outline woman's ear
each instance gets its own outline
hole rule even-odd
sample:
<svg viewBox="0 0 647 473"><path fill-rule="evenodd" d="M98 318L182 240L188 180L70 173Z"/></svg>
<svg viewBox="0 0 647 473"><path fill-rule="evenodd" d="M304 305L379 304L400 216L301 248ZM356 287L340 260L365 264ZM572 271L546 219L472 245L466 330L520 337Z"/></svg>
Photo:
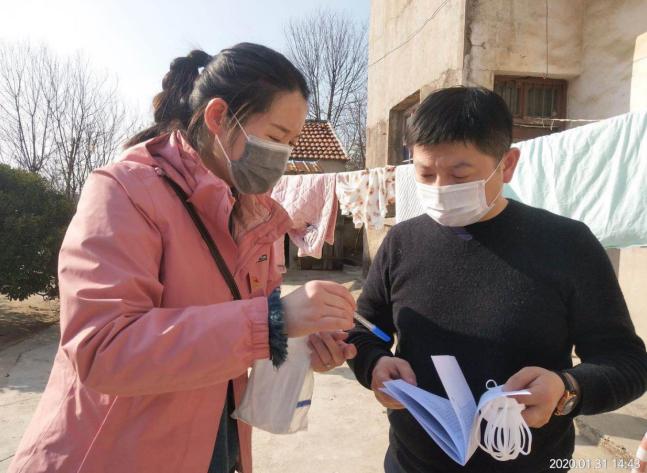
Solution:
<svg viewBox="0 0 647 473"><path fill-rule="evenodd" d="M503 174L503 182L507 183L511 182L517 165L520 157L520 150L517 148L511 148L505 155L502 159L504 160L503 167L504 165Z"/></svg>
<svg viewBox="0 0 647 473"><path fill-rule="evenodd" d="M224 128L225 128L228 108L227 104L222 98L213 98L208 103L204 111L204 122L209 131L214 135L219 135Z"/></svg>

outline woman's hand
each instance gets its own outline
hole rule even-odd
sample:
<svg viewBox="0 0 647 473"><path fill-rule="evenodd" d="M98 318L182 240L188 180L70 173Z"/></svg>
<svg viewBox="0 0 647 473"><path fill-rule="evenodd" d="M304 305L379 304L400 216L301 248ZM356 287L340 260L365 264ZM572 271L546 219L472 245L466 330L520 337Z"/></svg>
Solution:
<svg viewBox="0 0 647 473"><path fill-rule="evenodd" d="M404 409L404 406L380 390L384 385L385 381L400 379L410 384L417 385L416 377L409 363L405 360L400 358L388 356L383 356L378 361L373 369L371 387L377 400L385 407L391 409Z"/></svg>
<svg viewBox="0 0 647 473"><path fill-rule="evenodd" d="M321 372L327 371L341 365L347 360L354 358L357 353L356 347L352 344L344 342L348 337L348 333L339 331L337 332L324 332L310 335L308 345L312 351L311 358L311 365L314 371Z"/></svg>
<svg viewBox="0 0 647 473"><path fill-rule="evenodd" d="M300 337L324 331L348 330L354 326L353 317L356 306L355 300L347 289L340 284L329 281L310 281L303 286L281 299L284 313L284 323L288 337Z"/></svg>
<svg viewBox="0 0 647 473"><path fill-rule="evenodd" d="M559 376L555 373L546 369L538 367L525 367L508 379L502 390L506 391L521 390L525 389L530 391L530 395L513 396L518 402L526 405L526 407L522 412L523 417L529 427L539 428L548 423L552 416L559 401L564 393L565 387L563 382Z"/></svg>

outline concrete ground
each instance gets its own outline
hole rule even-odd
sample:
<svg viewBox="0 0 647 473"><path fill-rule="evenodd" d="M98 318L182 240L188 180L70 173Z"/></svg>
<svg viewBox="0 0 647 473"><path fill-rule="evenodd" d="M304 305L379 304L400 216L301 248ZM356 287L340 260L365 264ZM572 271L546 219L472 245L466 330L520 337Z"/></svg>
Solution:
<svg viewBox="0 0 647 473"><path fill-rule="evenodd" d="M317 374L313 404L310 411L308 431L286 436L278 436L256 431L254 435L254 454L255 472L302 473L306 472L329 473L373 473L382 471L382 460L388 442L385 410L375 401L372 393L359 385L347 367L340 367L325 374ZM28 423L46 383L58 342L58 326L52 326L22 341L0 351L0 473L5 473L22 434ZM644 398L614 413L577 418L581 428L576 441L576 459L606 461L608 472L626 472L631 468L614 468L614 463L623 458L631 458L639 440L646 429L647 408ZM342 282L357 296L361 288L357 273L337 273L305 272L286 277L285 294L309 279L326 277ZM601 471L600 468L576 468L572 471Z"/></svg>

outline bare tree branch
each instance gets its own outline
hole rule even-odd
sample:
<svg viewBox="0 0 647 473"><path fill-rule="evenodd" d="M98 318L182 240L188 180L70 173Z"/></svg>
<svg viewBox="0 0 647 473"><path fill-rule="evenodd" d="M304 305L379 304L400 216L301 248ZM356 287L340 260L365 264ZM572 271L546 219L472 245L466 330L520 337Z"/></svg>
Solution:
<svg viewBox="0 0 647 473"><path fill-rule="evenodd" d="M52 155L54 147L50 134L50 94L48 89L47 68L49 53L45 47L34 48L25 43L14 44L0 43L0 139L5 160L31 172L40 172Z"/></svg>
<svg viewBox="0 0 647 473"><path fill-rule="evenodd" d="M291 20L285 30L285 34L288 46L288 55L305 76L311 93L309 118L328 120L335 129L353 161L354 165L363 168L365 152L366 98L368 50L367 41L367 27L356 23L334 11L320 10L311 16L296 20Z"/></svg>
<svg viewBox="0 0 647 473"><path fill-rule="evenodd" d="M106 75L97 75L92 69L87 59L80 55L64 60L56 57L44 47L35 48L26 43L0 43L0 159L32 172L43 174L57 188L73 199L77 197L85 181L92 170L105 165L116 156L120 145L133 130L137 119L133 119L118 95L117 83Z"/></svg>

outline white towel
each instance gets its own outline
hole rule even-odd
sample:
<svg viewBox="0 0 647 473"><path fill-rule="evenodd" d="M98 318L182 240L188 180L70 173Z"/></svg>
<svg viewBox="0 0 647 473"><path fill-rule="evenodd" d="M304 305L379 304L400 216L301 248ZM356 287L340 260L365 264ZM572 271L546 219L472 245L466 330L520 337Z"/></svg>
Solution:
<svg viewBox="0 0 647 473"><path fill-rule="evenodd" d="M418 199L414 175L415 171L413 163L406 165L401 165L396 167L396 184L395 188L396 196L396 224L421 215L425 213L424 209Z"/></svg>

